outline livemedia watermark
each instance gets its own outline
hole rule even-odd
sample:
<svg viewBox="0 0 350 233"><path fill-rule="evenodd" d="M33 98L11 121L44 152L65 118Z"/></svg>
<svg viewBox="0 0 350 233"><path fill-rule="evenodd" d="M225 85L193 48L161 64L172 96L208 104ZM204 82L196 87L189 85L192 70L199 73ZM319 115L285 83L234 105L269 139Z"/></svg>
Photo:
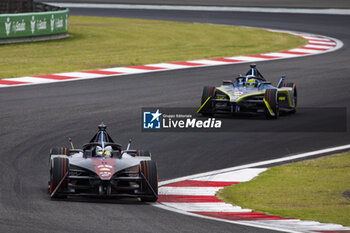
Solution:
<svg viewBox="0 0 350 233"><path fill-rule="evenodd" d="M347 112L346 108L298 108L296 114L288 113L280 115L278 119L266 119L263 114L233 114L229 113L221 114L215 114L211 116L204 116L197 113L198 108L179 108L159 107L141 108L142 117L141 126L141 132L281 132L285 133L292 132L347 132Z"/></svg>

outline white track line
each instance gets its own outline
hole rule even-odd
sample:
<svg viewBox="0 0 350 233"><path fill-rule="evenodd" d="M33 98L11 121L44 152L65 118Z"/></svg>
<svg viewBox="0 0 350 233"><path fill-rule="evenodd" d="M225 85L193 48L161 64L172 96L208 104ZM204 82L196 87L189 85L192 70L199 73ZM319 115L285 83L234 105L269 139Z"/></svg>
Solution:
<svg viewBox="0 0 350 233"><path fill-rule="evenodd" d="M68 72L66 73L57 73L53 75L55 75L71 77L80 78L88 78L86 79L94 78L103 77L104 75L95 74L80 72Z"/></svg>
<svg viewBox="0 0 350 233"><path fill-rule="evenodd" d="M159 192L160 195L183 195L202 196L210 196L215 195L215 194L218 190L222 188L223 187L165 187L167 186L163 187L162 188Z"/></svg>
<svg viewBox="0 0 350 233"><path fill-rule="evenodd" d="M346 15L350 15L350 9L311 9L289 8L275 8L253 7L231 7L209 6L201 6L167 5L148 5L126 4L117 4L83 3L68 3L46 2L49 4L61 7L76 8L89 8L112 9L131 9L154 10L166 10L189 11L208 11L231 12L249 12L272 13L282 13L305 14L323 14Z"/></svg>
<svg viewBox="0 0 350 233"><path fill-rule="evenodd" d="M124 67L119 67L115 68L111 68L103 69L103 71L119 72L131 74L141 73L150 72L150 70L144 70L132 68Z"/></svg>
<svg viewBox="0 0 350 233"><path fill-rule="evenodd" d="M281 53L277 52L273 52L271 53L267 53L263 55L275 56L280 57L286 59L284 58L288 58L299 57L300 55L293 54Z"/></svg>
<svg viewBox="0 0 350 233"><path fill-rule="evenodd" d="M167 63L161 63L157 64L152 64L148 66L154 66L167 69L168 70L176 69L180 69L187 68L187 66L175 64Z"/></svg>
<svg viewBox="0 0 350 233"><path fill-rule="evenodd" d="M172 207L180 210L192 212L228 212L247 213L252 211L249 209L244 209L238 206L235 206L221 202L216 202L214 203L166 203L167 207Z"/></svg>
<svg viewBox="0 0 350 233"><path fill-rule="evenodd" d="M336 43L328 41L321 41L313 40L309 40L309 43L315 43L329 45L336 45Z"/></svg>
<svg viewBox="0 0 350 233"><path fill-rule="evenodd" d="M231 182L244 182L248 181L257 176L261 173L267 170L266 168L258 168L260 169L254 168L248 168L243 170L238 170L220 173L221 174L216 174L193 179L193 180L204 181L221 181L226 182L224 181ZM234 177L234 180L232 180L232 177Z"/></svg>
<svg viewBox="0 0 350 233"><path fill-rule="evenodd" d="M44 83L57 82L57 80L41 78L29 77L22 77L18 78L11 78L11 81L25 82L32 83Z"/></svg>

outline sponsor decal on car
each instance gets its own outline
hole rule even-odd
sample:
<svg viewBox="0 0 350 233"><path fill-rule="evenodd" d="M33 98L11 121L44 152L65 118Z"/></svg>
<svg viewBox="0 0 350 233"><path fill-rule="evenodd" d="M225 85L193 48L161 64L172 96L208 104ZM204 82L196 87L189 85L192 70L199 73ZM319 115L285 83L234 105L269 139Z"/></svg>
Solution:
<svg viewBox="0 0 350 233"><path fill-rule="evenodd" d="M115 159L111 158L93 158L92 160L95 168L96 174L101 178L111 178L114 173L114 169Z"/></svg>

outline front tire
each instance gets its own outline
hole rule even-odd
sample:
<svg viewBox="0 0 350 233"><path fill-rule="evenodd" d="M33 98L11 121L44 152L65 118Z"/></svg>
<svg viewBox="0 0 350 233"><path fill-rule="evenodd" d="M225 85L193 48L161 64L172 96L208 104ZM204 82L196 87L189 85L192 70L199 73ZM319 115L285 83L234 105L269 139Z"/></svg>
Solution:
<svg viewBox="0 0 350 233"><path fill-rule="evenodd" d="M267 119L277 119L279 115L279 109L277 97L277 89L266 89L264 97L264 99L267 103L269 107L265 106L265 115Z"/></svg>
<svg viewBox="0 0 350 233"><path fill-rule="evenodd" d="M69 155L69 149L65 147L53 147L52 149L51 147L50 154L51 155Z"/></svg>
<svg viewBox="0 0 350 233"><path fill-rule="evenodd" d="M202 97L201 101L201 105L202 109L200 111L201 114L205 116L212 116L215 112L215 105L213 101L212 100L213 97L215 97L216 88L211 86L205 86L203 89ZM203 107L203 105L207 100L207 102ZM210 98L209 100L207 99Z"/></svg>
<svg viewBox="0 0 350 233"><path fill-rule="evenodd" d="M50 165L51 165L50 174L50 195L52 195L55 190L60 183L63 178L69 170L69 159L64 157L56 157L52 159ZM58 189L52 197L53 198L64 198L67 196L59 193L65 191L68 187L68 174L66 177L58 188Z"/></svg>
<svg viewBox="0 0 350 233"><path fill-rule="evenodd" d="M146 180L141 181L141 190L142 192L147 194L149 196L145 197L141 197L141 201L146 202L153 202L157 201L158 197L158 179L156 163L154 161L150 160L145 160L147 161L141 161L140 164L140 170L139 168L140 175L141 177L145 176ZM151 187L150 188L146 181L147 180Z"/></svg>
<svg viewBox="0 0 350 233"><path fill-rule="evenodd" d="M297 89L295 83L287 83L287 85L285 86L292 88L293 90L293 98L294 110L293 108L292 113L296 113L297 101Z"/></svg>

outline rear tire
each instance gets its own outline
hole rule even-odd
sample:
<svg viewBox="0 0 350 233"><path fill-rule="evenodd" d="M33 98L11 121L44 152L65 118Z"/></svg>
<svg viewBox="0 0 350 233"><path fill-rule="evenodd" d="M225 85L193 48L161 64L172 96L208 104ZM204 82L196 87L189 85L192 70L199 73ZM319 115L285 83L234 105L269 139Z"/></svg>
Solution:
<svg viewBox="0 0 350 233"><path fill-rule="evenodd" d="M69 155L69 149L65 147L53 147L52 149L51 147L50 154L51 155Z"/></svg>
<svg viewBox="0 0 350 233"><path fill-rule="evenodd" d="M211 86L205 86L203 89L202 97L201 102L201 106L206 102L209 97L211 97L211 98L215 97L216 88ZM215 105L214 103L210 98L207 103L203 107L200 112L202 115L207 116L212 116L215 112Z"/></svg>
<svg viewBox="0 0 350 233"><path fill-rule="evenodd" d="M156 163L154 161L150 160L145 160L147 161L141 161L140 164L140 176L142 177L141 173L142 173L150 185L152 187L153 191L151 189L148 185L146 181L142 181L141 184L141 191L146 194L151 196L147 197L141 197L141 201L146 202L153 202L157 201L158 197L158 179ZM155 193L156 195L153 194Z"/></svg>
<svg viewBox="0 0 350 233"><path fill-rule="evenodd" d="M272 112L274 113L274 116L272 116L270 112L266 106L265 107L265 115L267 119L277 119L279 115L279 108L277 98L277 89L266 89L264 97L265 101L266 100L270 107Z"/></svg>
<svg viewBox="0 0 350 233"><path fill-rule="evenodd" d="M50 179L50 194L52 194L60 182L67 172L69 172L69 159L64 157L56 157L51 160ZM55 194L52 198L64 198L67 196L65 195L59 194L60 191L65 191L68 187L68 177L66 177L59 188L58 189Z"/></svg>

